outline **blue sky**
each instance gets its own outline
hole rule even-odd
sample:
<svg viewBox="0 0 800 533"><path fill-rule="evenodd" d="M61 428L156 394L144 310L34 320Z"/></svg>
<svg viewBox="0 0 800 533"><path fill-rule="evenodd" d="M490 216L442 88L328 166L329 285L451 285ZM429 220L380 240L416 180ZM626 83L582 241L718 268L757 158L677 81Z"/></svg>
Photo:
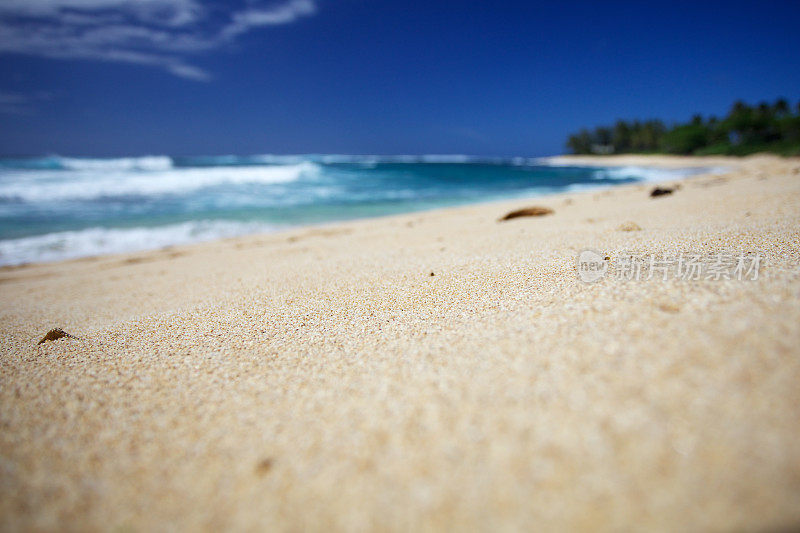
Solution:
<svg viewBox="0 0 800 533"><path fill-rule="evenodd" d="M109 156L156 154L348 153L353 154L457 153L508 156L535 156L563 152L567 133L624 118L686 119L696 112L723 115L736 98L752 102L784 96L795 105L800 98L799 32L800 2L509 2L353 0L249 0L206 2L199 0L1 0L0 11L0 153L7 155L51 154Z"/></svg>

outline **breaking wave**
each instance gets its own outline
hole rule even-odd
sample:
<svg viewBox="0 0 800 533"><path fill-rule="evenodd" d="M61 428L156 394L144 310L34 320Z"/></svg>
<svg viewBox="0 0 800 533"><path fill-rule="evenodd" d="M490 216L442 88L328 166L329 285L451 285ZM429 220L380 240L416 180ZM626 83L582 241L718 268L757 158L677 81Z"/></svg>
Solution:
<svg viewBox="0 0 800 533"><path fill-rule="evenodd" d="M652 182L663 181L673 179L680 179L701 172L713 172L715 169L691 168L681 168L677 169L669 168L662 168L635 166L624 166L622 167L613 167L597 169L593 171L593 175L594 179L625 180L636 180Z"/></svg>
<svg viewBox="0 0 800 533"><path fill-rule="evenodd" d="M178 244L202 242L248 234L272 231L277 226L253 222L215 221L202 220L156 227L116 228L107 228L97 227L74 231L66 231L34 236L0 241L0 265L15 265L31 262L63 260L91 256L156 249Z"/></svg>
<svg viewBox="0 0 800 533"><path fill-rule="evenodd" d="M313 177L319 170L319 166L309 161L293 165L237 167L178 168L145 172L130 172L118 170L101 172L96 169L87 167L81 172L43 171L34 175L21 171L7 175L0 185L0 199L8 201L13 200L31 203L59 200L85 200L132 196L149 196L171 194L183 194L220 185L263 184L287 183L303 177Z"/></svg>

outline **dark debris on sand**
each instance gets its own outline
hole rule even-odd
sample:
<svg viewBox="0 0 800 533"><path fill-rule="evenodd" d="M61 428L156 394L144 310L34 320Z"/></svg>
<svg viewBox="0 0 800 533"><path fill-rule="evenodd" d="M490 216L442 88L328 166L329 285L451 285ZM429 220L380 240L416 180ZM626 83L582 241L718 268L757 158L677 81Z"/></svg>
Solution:
<svg viewBox="0 0 800 533"><path fill-rule="evenodd" d="M49 331L38 343L40 345L48 341L54 341L63 338L78 338L66 332L60 328L54 328Z"/></svg>
<svg viewBox="0 0 800 533"><path fill-rule="evenodd" d="M673 188L659 187L655 187L650 193L650 197L657 197L665 195L669 195L673 193L674 189Z"/></svg>
<svg viewBox="0 0 800 533"><path fill-rule="evenodd" d="M520 217L535 217L549 215L554 213L554 210L548 207L534 206L509 212L499 220L504 221Z"/></svg>
<svg viewBox="0 0 800 533"><path fill-rule="evenodd" d="M264 475L271 471L274 465L274 459L270 458L265 458L258 462L255 469L256 473L260 475Z"/></svg>

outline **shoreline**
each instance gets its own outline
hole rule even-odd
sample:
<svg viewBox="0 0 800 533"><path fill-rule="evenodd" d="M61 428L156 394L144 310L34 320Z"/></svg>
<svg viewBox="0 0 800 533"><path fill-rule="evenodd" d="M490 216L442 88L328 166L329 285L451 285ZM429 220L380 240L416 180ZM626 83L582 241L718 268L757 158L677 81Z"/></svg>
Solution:
<svg viewBox="0 0 800 533"><path fill-rule="evenodd" d="M671 194L651 199L652 183L640 182L600 190L484 203L126 254L31 265L0 271L2 346L0 352L0 529L138 529L420 530L501 528L518 529L617 531L631 526L649 530L788 530L800 524L800 430L798 421L800 366L800 160L759 155L724 174L690 176ZM629 250L661 256L696 251L713 256L763 250L767 258L757 279L578 280L577 257L588 248L617 259ZM553 214L498 222L508 211L531 206L551 208ZM54 327L74 336L37 344Z"/></svg>
<svg viewBox="0 0 800 533"><path fill-rule="evenodd" d="M562 155L539 158L551 164L566 165L572 164L594 166L647 166L659 168L681 169L679 168L727 167L733 170L747 164L752 161L762 159L779 159L780 157L773 154L761 153L743 157L729 156L687 156L660 154L656 155L623 154L615 155Z"/></svg>
<svg viewBox="0 0 800 533"><path fill-rule="evenodd" d="M158 247L135 250L119 251L57 259L4 264L0 266L0 272L35 266L108 257L135 255L157 252L163 250L224 241L233 239L263 235L280 234L288 231L328 227L360 220L368 220L422 213L433 212L467 206L515 201L535 201L540 198L569 194L590 193L626 185L618 185L589 187L543 194L536 196L525 196L467 203L459 205L428 208L405 212L316 223L279 227L271 231L248 233L193 242L179 242ZM666 176L662 179L652 180L643 179L640 183L654 183L684 179L693 175L704 174L703 169L719 173L738 168L745 158L725 157L648 156L635 155L603 156L583 156L561 155L535 158L547 165L560 166L592 166L609 168L631 166L653 169L680 170L692 170L696 172L687 176ZM53 232L27 238L43 237L64 232ZM128 229L135 230L140 228L136 226ZM187 221L178 225L193 222ZM771 155L763 154L766 158ZM259 222L251 221L254 225ZM127 228L117 228L123 230Z"/></svg>

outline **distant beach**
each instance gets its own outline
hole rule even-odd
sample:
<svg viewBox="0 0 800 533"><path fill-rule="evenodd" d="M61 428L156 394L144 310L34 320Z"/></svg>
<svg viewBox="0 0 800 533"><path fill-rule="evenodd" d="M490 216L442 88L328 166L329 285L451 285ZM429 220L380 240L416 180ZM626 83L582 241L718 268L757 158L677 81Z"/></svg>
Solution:
<svg viewBox="0 0 800 533"><path fill-rule="evenodd" d="M356 530L539 529L552 531L687 530L789 530L800 524L800 386L800 160L761 155L744 158L559 158L550 164L728 169L723 172L672 176L652 184L639 177L617 187L489 201L143 251L1 268L3 342L0 357L0 529Z"/></svg>

